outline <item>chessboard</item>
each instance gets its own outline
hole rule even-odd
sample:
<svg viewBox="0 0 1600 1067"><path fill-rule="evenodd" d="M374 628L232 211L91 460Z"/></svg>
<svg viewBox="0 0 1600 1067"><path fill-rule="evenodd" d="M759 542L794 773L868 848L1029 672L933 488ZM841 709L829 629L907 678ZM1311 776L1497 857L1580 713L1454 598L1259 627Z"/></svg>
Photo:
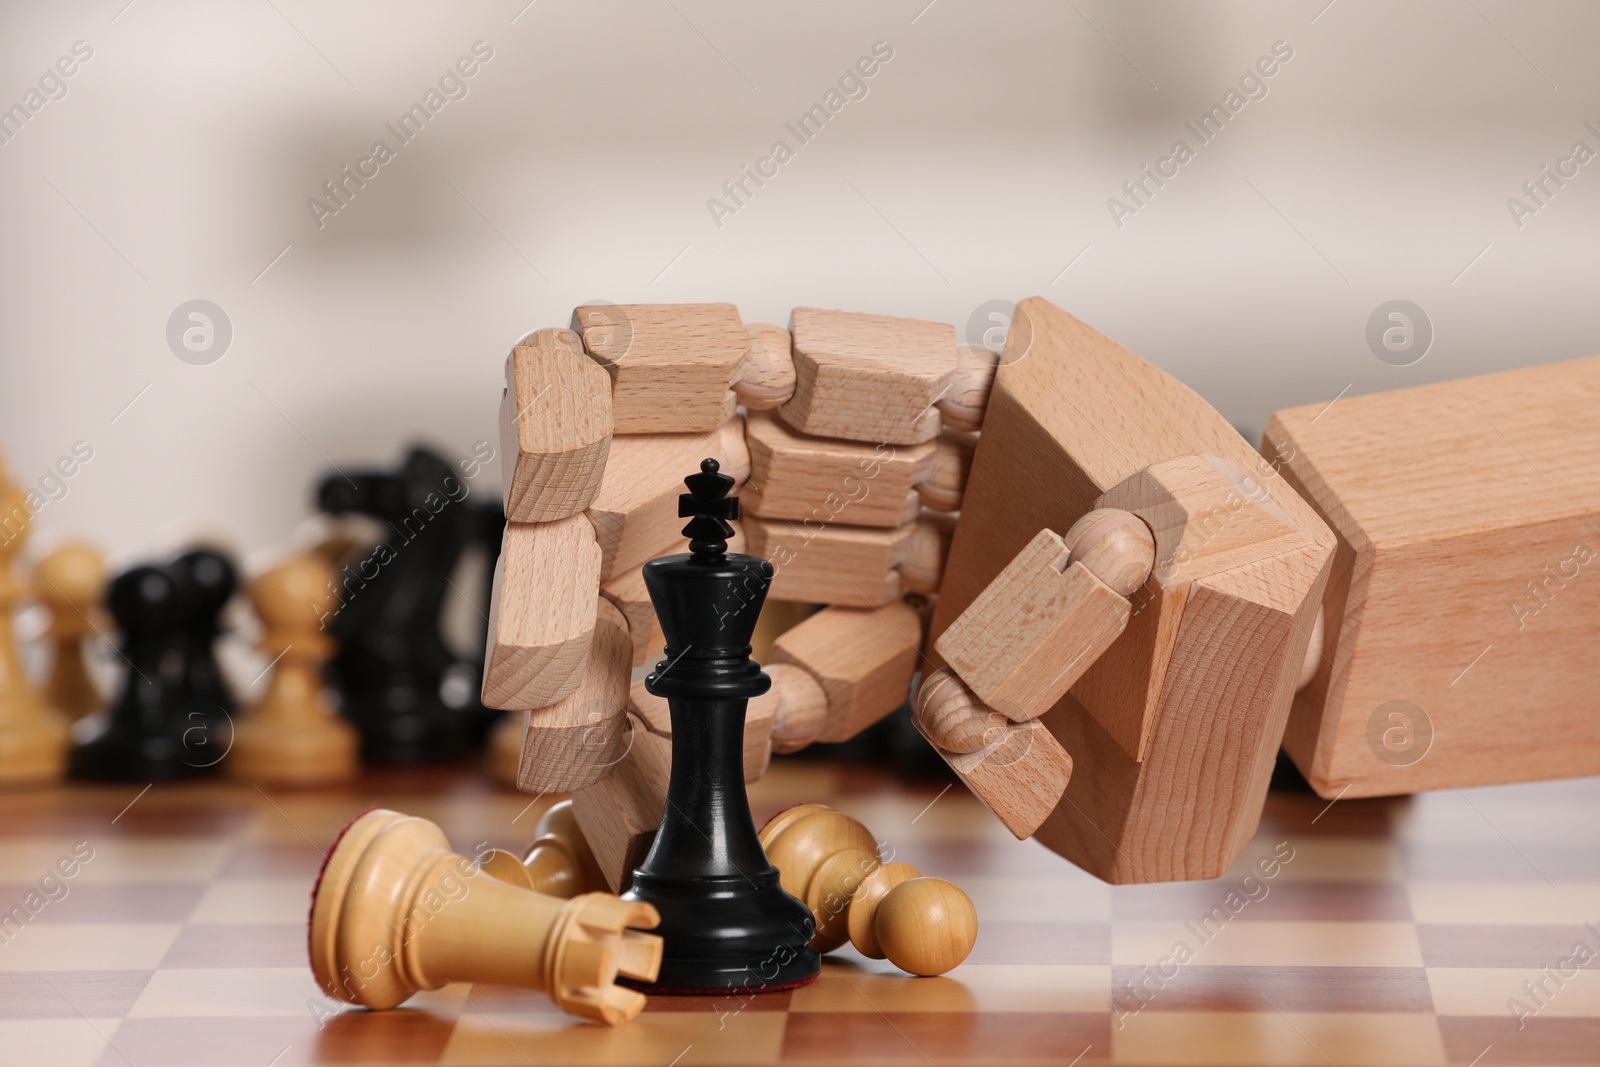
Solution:
<svg viewBox="0 0 1600 1067"><path fill-rule="evenodd" d="M118 787L80 785L6 794L0 812L0 952L0 1063L23 1065L556 1064L683 1066L694 1064L1293 1064L1364 1065L1594 1063L1600 1054L1600 779L1575 780L1330 803L1308 792L1273 791L1256 837L1226 876L1215 881L1110 887L1030 841L1017 842L963 787L915 786L863 765L780 758L750 793L757 823L790 804L822 800L862 820L895 857L964 887L981 916L976 947L962 966L939 978L912 978L847 947L827 957L819 981L795 991L756 997L654 997L638 1020L614 1029L572 1019L536 992L478 985L449 985L385 1013L352 1008L321 996L307 964L306 906L325 850L360 811L379 805L437 821L460 853L524 846L548 799L497 789L471 766L369 772L351 787L314 793L274 792L217 781Z"/></svg>

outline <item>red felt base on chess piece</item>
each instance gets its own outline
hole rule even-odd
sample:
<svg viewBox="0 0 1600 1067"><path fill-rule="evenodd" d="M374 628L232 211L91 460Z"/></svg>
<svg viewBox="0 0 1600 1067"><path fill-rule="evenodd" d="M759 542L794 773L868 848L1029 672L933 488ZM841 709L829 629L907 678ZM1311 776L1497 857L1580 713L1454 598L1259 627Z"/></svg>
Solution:
<svg viewBox="0 0 1600 1067"><path fill-rule="evenodd" d="M664 988L660 986L646 983L638 983L625 979L618 978L618 984L641 990L651 996L694 996L763 995L791 991L808 985L816 981L820 974L814 974L804 978L783 984L755 987L689 988Z"/></svg>

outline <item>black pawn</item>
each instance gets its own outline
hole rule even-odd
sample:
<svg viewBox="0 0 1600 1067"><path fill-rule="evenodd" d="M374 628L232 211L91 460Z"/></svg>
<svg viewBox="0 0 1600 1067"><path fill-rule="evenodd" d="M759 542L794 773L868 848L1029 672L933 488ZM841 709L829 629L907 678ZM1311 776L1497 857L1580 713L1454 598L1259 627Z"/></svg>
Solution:
<svg viewBox="0 0 1600 1067"><path fill-rule="evenodd" d="M183 681L184 718L192 725L204 725L211 731L212 757L219 761L225 751L237 705L216 660L215 644L222 632L221 615L238 588L237 569L227 556L212 549L198 548L180 555L169 566L190 589L190 614L183 627Z"/></svg>
<svg viewBox="0 0 1600 1067"><path fill-rule="evenodd" d="M107 593L107 608L124 636L120 650L129 667L121 691L99 733L74 748L71 757L71 773L84 778L109 781L162 781L199 775L213 768L210 729L185 717L183 677L184 626L194 609L196 595L181 573L170 567L140 566L123 573L110 583Z"/></svg>
<svg viewBox="0 0 1600 1067"><path fill-rule="evenodd" d="M644 565L643 576L666 637L665 656L646 679L647 690L668 700L672 724L672 767L662 824L624 899L651 903L660 912L664 954L657 982L641 988L662 993L763 992L795 987L812 979L820 972L820 957L808 944L814 934L810 910L780 887L779 873L765 857L751 816L743 780L743 736L748 699L769 691L771 680L750 657L749 640L772 578L772 564L761 558L725 551L730 519L738 517L737 499L725 497L734 482L709 458L685 482L691 492L680 496L680 516L693 516L682 532L691 539L691 552L652 560Z"/></svg>

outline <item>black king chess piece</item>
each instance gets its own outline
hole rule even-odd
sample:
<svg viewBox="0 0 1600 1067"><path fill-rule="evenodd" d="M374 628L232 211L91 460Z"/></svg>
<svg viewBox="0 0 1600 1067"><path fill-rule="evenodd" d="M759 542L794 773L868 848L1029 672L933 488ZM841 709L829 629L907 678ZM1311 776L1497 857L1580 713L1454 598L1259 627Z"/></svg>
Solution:
<svg viewBox="0 0 1600 1067"><path fill-rule="evenodd" d="M750 638L770 584L773 569L766 559L726 551L739 501L726 495L735 482L707 458L698 473L684 479L690 491L680 496L679 515L692 517L682 533L690 538L690 552L654 559L644 565L643 576L666 638L665 655L645 681L648 692L668 699L672 724L672 765L663 819L650 850L623 897L657 907L665 950L656 984L640 987L652 992L764 992L790 988L812 980L820 972L820 956L808 944L814 934L810 910L780 887L779 873L766 858L751 817L743 779L743 736L748 699L767 693L772 681L750 657Z"/></svg>

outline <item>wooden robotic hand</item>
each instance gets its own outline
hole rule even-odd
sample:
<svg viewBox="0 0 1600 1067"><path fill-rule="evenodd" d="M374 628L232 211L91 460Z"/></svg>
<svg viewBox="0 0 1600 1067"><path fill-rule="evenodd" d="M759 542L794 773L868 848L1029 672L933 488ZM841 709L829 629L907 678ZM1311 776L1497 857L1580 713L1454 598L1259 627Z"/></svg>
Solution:
<svg viewBox="0 0 1600 1067"><path fill-rule="evenodd" d="M571 329L542 329L523 337L508 359L500 422L507 526L497 570L483 688L485 704L513 710L493 740L494 762L526 792L575 792L577 813L612 886L617 889L658 820L669 764L670 723L661 702L629 687L630 671L660 654L663 642L641 573L648 559L684 550L677 505L680 472L709 456L742 483L741 547L774 563L769 602L828 606L776 640L769 661L775 689L750 707L748 772L762 774L770 752L847 739L904 704L919 660L930 602L936 592L997 360L988 350L959 346L951 325L808 308L794 309L792 327L743 323L732 305L597 305L576 309Z"/></svg>

